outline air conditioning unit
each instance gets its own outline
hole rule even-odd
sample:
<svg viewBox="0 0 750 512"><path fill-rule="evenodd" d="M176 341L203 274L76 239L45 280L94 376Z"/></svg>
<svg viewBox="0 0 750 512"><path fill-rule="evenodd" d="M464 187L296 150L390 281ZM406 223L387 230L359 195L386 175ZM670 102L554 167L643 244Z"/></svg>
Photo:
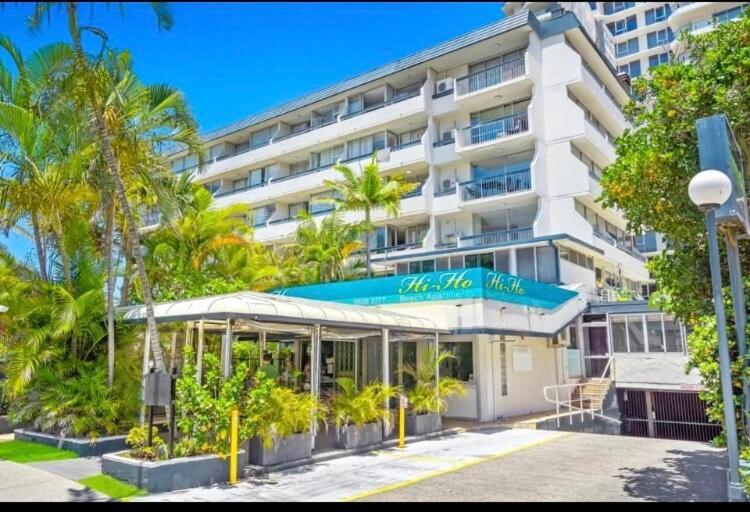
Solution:
<svg viewBox="0 0 750 512"><path fill-rule="evenodd" d="M453 78L445 78L447 79L438 80L436 86L438 95L439 94L453 89Z"/></svg>
<svg viewBox="0 0 750 512"><path fill-rule="evenodd" d="M448 143L452 141L453 141L453 134L452 130L444 131L441 135L441 141L444 143Z"/></svg>
<svg viewBox="0 0 750 512"><path fill-rule="evenodd" d="M453 179L447 178L449 179L444 179L442 182L442 189L445 190L453 188L454 184L454 183Z"/></svg>

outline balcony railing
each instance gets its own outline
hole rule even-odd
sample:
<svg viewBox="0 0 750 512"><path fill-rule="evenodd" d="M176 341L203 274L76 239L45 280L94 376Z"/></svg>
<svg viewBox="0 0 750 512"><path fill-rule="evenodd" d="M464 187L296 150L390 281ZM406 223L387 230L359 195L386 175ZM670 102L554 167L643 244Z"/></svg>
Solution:
<svg viewBox="0 0 750 512"><path fill-rule="evenodd" d="M421 196L423 191L424 183L418 183L418 185L415 189L410 192L403 195L402 199Z"/></svg>
<svg viewBox="0 0 750 512"><path fill-rule="evenodd" d="M456 187L454 186L452 187L444 188L435 190L434 195L435 197L439 197L454 194L456 193Z"/></svg>
<svg viewBox="0 0 750 512"><path fill-rule="evenodd" d="M533 238L533 229L530 227L483 233L478 235L466 236L460 238L460 246L475 246L494 245L516 241L527 240Z"/></svg>
<svg viewBox="0 0 750 512"><path fill-rule="evenodd" d="M353 112L340 116L341 120L352 118L377 110L381 108L413 98L421 94L421 90L415 90L400 96L395 97L390 100L370 106L358 111Z"/></svg>
<svg viewBox="0 0 750 512"><path fill-rule="evenodd" d="M525 74L525 58L520 58L456 79L456 86L457 95L462 96L517 78Z"/></svg>
<svg viewBox="0 0 750 512"><path fill-rule="evenodd" d="M522 112L507 117L484 123L479 124L465 128L459 131L459 135L462 146L470 146L492 141L526 131L528 130L528 112Z"/></svg>
<svg viewBox="0 0 750 512"><path fill-rule="evenodd" d="M229 195L241 192L246 190L263 187L268 185L268 181L262 181L264 182L254 184L250 184L240 187L226 191L213 194L215 198Z"/></svg>
<svg viewBox="0 0 750 512"><path fill-rule="evenodd" d="M629 246L609 233L601 230L595 227L593 230L594 235L608 243L612 245L634 257L642 261L646 261L646 258L639 252L637 248Z"/></svg>
<svg viewBox="0 0 750 512"><path fill-rule="evenodd" d="M301 134L308 133L317 129L337 123L337 118L331 120L317 124L312 124L307 128L303 130L298 131L277 137L273 137L273 143L285 140Z"/></svg>
<svg viewBox="0 0 750 512"><path fill-rule="evenodd" d="M386 255L394 252L398 252L411 249L422 248L423 246L423 241L420 242L404 244L383 247L377 248L373 248L371 251L372 254Z"/></svg>
<svg viewBox="0 0 750 512"><path fill-rule="evenodd" d="M459 185L461 189L461 199L465 201L489 197L507 195L515 192L531 190L531 177L530 170L526 169L488 177L461 183Z"/></svg>

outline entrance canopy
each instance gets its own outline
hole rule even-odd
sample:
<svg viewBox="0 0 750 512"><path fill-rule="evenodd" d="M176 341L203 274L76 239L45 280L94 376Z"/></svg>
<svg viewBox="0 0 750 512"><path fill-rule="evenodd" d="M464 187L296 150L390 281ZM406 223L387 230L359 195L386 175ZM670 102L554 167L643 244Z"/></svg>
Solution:
<svg viewBox="0 0 750 512"><path fill-rule="evenodd" d="M447 327L441 321L411 316L396 312L369 307L336 303L254 292L239 292L231 294L205 297L155 304L154 311L157 322L170 322L207 319L225 320L230 319L241 319L267 323L348 327L368 329L380 329L384 328L411 332L438 333L449 333ZM131 307L124 315L124 321L134 323L146 321L145 305Z"/></svg>

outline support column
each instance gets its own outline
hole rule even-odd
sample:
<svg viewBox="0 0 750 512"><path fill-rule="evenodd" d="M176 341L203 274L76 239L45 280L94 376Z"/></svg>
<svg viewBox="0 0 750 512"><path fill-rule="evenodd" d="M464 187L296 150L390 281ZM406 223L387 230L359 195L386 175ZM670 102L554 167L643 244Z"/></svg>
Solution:
<svg viewBox="0 0 750 512"><path fill-rule="evenodd" d="M169 371L171 375L174 371L175 365L176 352L177 338L177 332L175 331L171 333L170 348L170 362Z"/></svg>
<svg viewBox="0 0 750 512"><path fill-rule="evenodd" d="M310 393L315 398L319 397L320 373L320 341L321 327L319 324L315 324L311 330L311 342L310 365ZM311 418L311 438L312 448L315 449L315 439L317 432L317 425L313 418Z"/></svg>
<svg viewBox="0 0 750 512"><path fill-rule="evenodd" d="M226 320L226 331L225 336L222 340L221 360L222 374L224 379L228 378L231 374L232 369L231 346L232 348L232 327L233 321L231 318Z"/></svg>
<svg viewBox="0 0 750 512"><path fill-rule="evenodd" d="M653 415L652 396L651 391L644 391L646 412L647 425L647 429L648 437L653 438L655 437L654 419Z"/></svg>
<svg viewBox="0 0 750 512"><path fill-rule="evenodd" d="M196 360L196 374L197 380L199 384L202 382L203 364L204 340L205 336L205 331L204 320L200 319L198 326L198 342Z"/></svg>
<svg viewBox="0 0 750 512"><path fill-rule="evenodd" d="M193 332L194 326L194 322L189 321L186 322L185 337L185 343L183 349L189 345L192 349L194 340L193 338L194 330Z"/></svg>
<svg viewBox="0 0 750 512"><path fill-rule="evenodd" d="M382 382L384 386L390 386L390 371L389 348L389 330L385 328L381 330L382 358ZM390 434L392 429L392 424L388 423L384 426L384 433L387 438ZM390 409L390 398L385 398L385 405L386 409Z"/></svg>
<svg viewBox="0 0 750 512"><path fill-rule="evenodd" d="M729 272L729 276L732 293L732 298L735 320L735 327L738 351L743 362L743 367L747 367L746 322L747 324L743 282L741 274L741 265L738 241L734 233L727 231L725 235ZM750 438L750 398L750 382L743 371L742 383L743 387L742 415L743 425L746 437Z"/></svg>
<svg viewBox="0 0 750 512"><path fill-rule="evenodd" d="M259 366L263 366L263 355L265 354L266 348L267 338L267 334L265 330L261 329L259 333Z"/></svg>

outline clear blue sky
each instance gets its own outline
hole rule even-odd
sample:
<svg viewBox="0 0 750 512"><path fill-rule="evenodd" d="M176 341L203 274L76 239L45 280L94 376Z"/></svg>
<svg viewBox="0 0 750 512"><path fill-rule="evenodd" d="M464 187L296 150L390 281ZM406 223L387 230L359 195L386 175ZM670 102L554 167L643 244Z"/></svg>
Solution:
<svg viewBox="0 0 750 512"><path fill-rule="evenodd" d="M165 82L183 90L203 132L373 68L500 19L503 15L500 2L474 3L175 3L170 4L175 23L173 30L159 32L148 5L126 3L123 16L114 2L112 6L100 4L93 7L93 17L88 3L82 3L80 25L93 25L106 31L111 47L131 50L136 71L144 82ZM57 41L69 41L63 13L54 11L49 26L45 23L39 32L30 32L25 21L34 4L4 2L0 10L0 33L7 35L27 54L42 45ZM0 238L22 260L29 254L32 245L15 235L7 240ZM97 43L90 35L85 40L90 51Z"/></svg>

